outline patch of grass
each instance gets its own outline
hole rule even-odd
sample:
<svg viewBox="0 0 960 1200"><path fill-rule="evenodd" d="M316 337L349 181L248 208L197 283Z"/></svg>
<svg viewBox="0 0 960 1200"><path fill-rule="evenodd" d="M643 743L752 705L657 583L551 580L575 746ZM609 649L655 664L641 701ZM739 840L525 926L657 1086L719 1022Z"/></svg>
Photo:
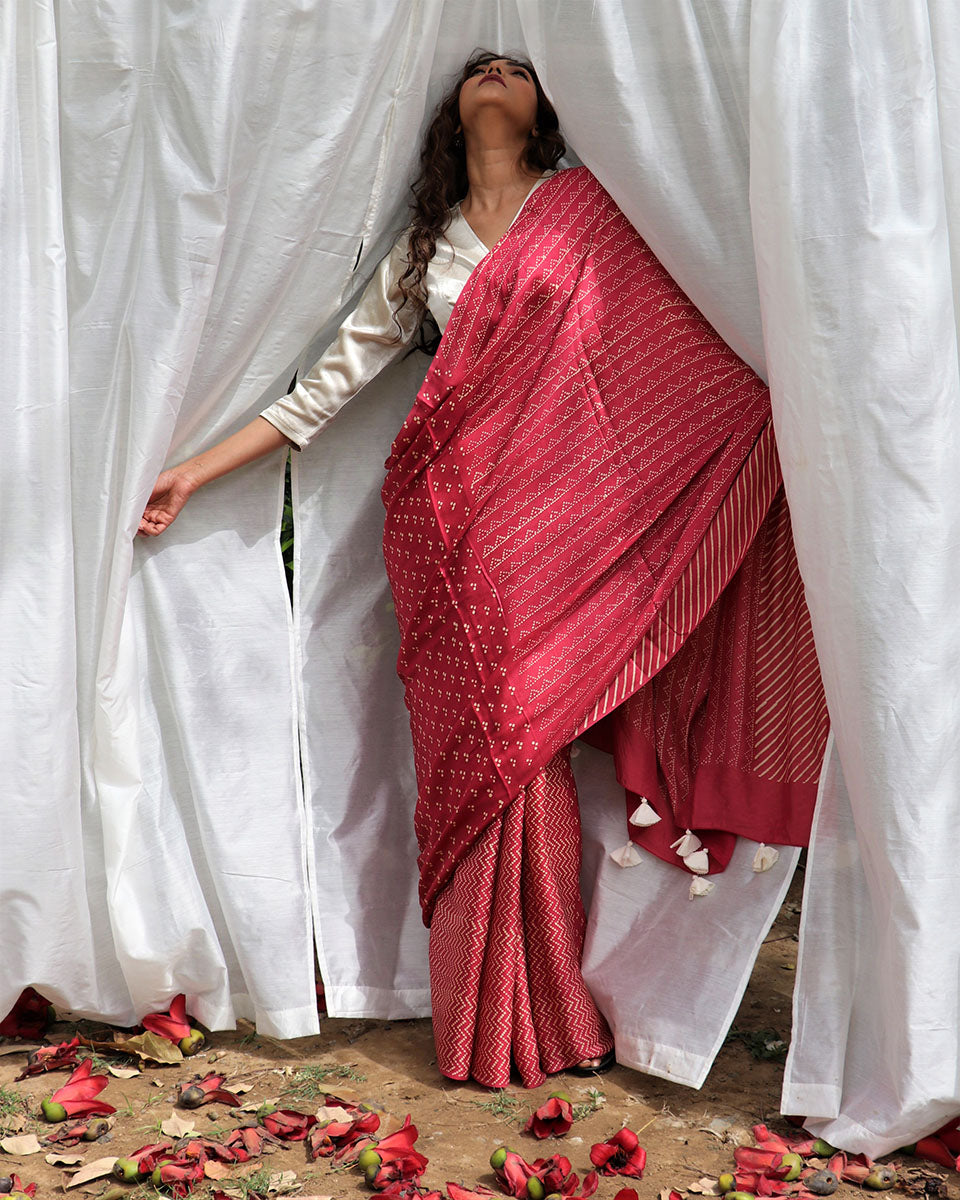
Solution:
<svg viewBox="0 0 960 1200"><path fill-rule="evenodd" d="M517 1111L521 1106L521 1101L516 1097L510 1094L503 1088L494 1093L491 1099L487 1101L472 1101L480 1110L489 1113L501 1121L512 1121L517 1115Z"/></svg>
<svg viewBox="0 0 960 1200"><path fill-rule="evenodd" d="M280 1182L279 1176L283 1173L266 1166L248 1175L231 1177L226 1185L230 1190L242 1192L242 1200L263 1200L269 1195L283 1195L300 1190L302 1186L296 1176L287 1182Z"/></svg>
<svg viewBox="0 0 960 1200"><path fill-rule="evenodd" d="M85 1059L90 1059L92 1063L94 1071L101 1073L106 1072L110 1065L117 1065L117 1060L108 1061L91 1048L81 1046L77 1052L77 1058L79 1062Z"/></svg>
<svg viewBox="0 0 960 1200"><path fill-rule="evenodd" d="M366 1076L359 1072L351 1065L334 1064L330 1065L315 1064L296 1069L283 1093L299 1100L313 1100L319 1098L328 1090L326 1085L329 1080L336 1080L360 1083L366 1081Z"/></svg>
<svg viewBox="0 0 960 1200"><path fill-rule="evenodd" d="M605 1102L605 1095L596 1088L591 1087L588 1091L587 1100L573 1106L573 1116L575 1121L579 1121L591 1115L599 1110Z"/></svg>
<svg viewBox="0 0 960 1200"><path fill-rule="evenodd" d="M29 1106L26 1098L14 1089L0 1085L0 1129L9 1120L16 1117L29 1115Z"/></svg>
<svg viewBox="0 0 960 1200"><path fill-rule="evenodd" d="M246 1176L238 1176L230 1180L230 1186L241 1191L245 1200L253 1194L257 1196L266 1196L270 1181L275 1172L268 1167L264 1167Z"/></svg>
<svg viewBox="0 0 960 1200"><path fill-rule="evenodd" d="M725 1044L740 1042L757 1061L785 1062L788 1044L775 1029L744 1030L732 1027L725 1040Z"/></svg>

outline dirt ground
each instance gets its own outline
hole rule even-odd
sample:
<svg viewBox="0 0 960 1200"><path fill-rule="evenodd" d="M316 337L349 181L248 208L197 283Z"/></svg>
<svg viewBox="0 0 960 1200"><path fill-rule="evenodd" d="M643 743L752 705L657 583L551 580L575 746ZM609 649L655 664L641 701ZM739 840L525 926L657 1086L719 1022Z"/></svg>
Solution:
<svg viewBox="0 0 960 1200"><path fill-rule="evenodd" d="M262 1037L249 1026L234 1033L215 1033L197 1058L166 1067L147 1066L129 1079L113 1078L102 1096L118 1109L108 1143L81 1143L65 1153L83 1154L83 1164L107 1156L123 1156L145 1144L163 1139L159 1125L175 1111L195 1124L196 1132L224 1134L246 1115L215 1103L190 1112L174 1109L177 1083L213 1069L227 1076L227 1088L240 1084L248 1111L266 1102L314 1113L321 1091L364 1098L402 1119L409 1112L421 1133L416 1147L431 1160L422 1182L443 1192L445 1181L496 1186L487 1161L494 1147L505 1143L529 1159L557 1152L568 1157L580 1176L590 1169L589 1148L625 1125L638 1132L649 1157L643 1180L602 1178L598 1200L612 1200L621 1186L635 1186L642 1200L673 1188L683 1193L700 1179L732 1169L734 1145L750 1141L750 1126L761 1121L787 1132L778 1112L783 1050L775 1044L789 1036L791 993L795 969L801 881L799 877L764 945L732 1032L701 1092L620 1068L592 1080L563 1075L532 1092L515 1086L498 1093L445 1080L435 1070L430 1021L323 1020L320 1036L285 1043ZM239 1200L249 1200L244 1177L259 1191L265 1166L271 1173L294 1172L281 1186L303 1197L362 1197L370 1194L358 1172L334 1172L325 1160L309 1162L304 1143L286 1143L263 1162L229 1168L232 1176L241 1176ZM0 1132L44 1136L52 1128L35 1119L40 1100L67 1078L61 1073L13 1082L25 1062L24 1053L0 1055ZM560 1086L581 1108L571 1132L562 1139L539 1142L518 1132L529 1113ZM39 1198L64 1193L72 1171L46 1162L46 1149L28 1156L0 1153L0 1175L18 1174L24 1183L37 1182ZM914 1165L911 1192L959 1196L945 1170ZM108 1177L77 1186L73 1194L103 1197L116 1183ZM47 1037L53 1041L71 1037L77 1026L60 1022ZM210 1191L235 1181L202 1184L193 1195L208 1200ZM109 1034L85 1022L80 1029L88 1036ZM855 1187L843 1184L836 1196L848 1200ZM133 1200L157 1194L147 1186Z"/></svg>

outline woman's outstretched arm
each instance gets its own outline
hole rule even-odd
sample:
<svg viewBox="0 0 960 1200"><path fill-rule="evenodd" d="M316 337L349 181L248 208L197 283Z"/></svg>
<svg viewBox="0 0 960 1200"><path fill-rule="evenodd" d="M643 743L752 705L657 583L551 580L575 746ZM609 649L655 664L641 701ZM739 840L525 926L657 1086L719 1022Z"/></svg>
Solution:
<svg viewBox="0 0 960 1200"><path fill-rule="evenodd" d="M184 462L165 471L159 476L140 522L138 532L147 536L156 536L163 532L176 518L192 494L205 484L284 446L290 445L288 438L263 417L258 417L237 432L209 449Z"/></svg>

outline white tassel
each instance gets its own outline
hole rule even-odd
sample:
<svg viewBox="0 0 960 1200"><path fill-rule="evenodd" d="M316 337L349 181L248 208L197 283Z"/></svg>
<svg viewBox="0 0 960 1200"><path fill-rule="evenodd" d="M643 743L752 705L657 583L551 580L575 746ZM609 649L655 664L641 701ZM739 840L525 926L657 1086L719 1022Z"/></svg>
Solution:
<svg viewBox="0 0 960 1200"><path fill-rule="evenodd" d="M641 862L642 856L640 850L633 842L629 842L619 848L611 852L610 857L622 868L632 867L637 865Z"/></svg>
<svg viewBox="0 0 960 1200"><path fill-rule="evenodd" d="M683 836L671 844L671 849L674 849L679 856L684 858L692 854L700 849L702 845L701 840L688 829Z"/></svg>
<svg viewBox="0 0 960 1200"><path fill-rule="evenodd" d="M752 866L753 871L759 873L768 871L779 861L780 853L776 848L760 843L754 856Z"/></svg>
<svg viewBox="0 0 960 1200"><path fill-rule="evenodd" d="M709 866L708 851L705 849L700 849L683 857L684 865L690 870L698 874L703 874L709 872Z"/></svg>
<svg viewBox="0 0 960 1200"><path fill-rule="evenodd" d="M629 823L639 827L649 827L659 822L661 818L655 811L646 797L641 797L641 803L634 811L629 818Z"/></svg>
<svg viewBox="0 0 960 1200"><path fill-rule="evenodd" d="M691 880L688 897L691 900L708 895L714 890L715 886L713 882L697 877Z"/></svg>

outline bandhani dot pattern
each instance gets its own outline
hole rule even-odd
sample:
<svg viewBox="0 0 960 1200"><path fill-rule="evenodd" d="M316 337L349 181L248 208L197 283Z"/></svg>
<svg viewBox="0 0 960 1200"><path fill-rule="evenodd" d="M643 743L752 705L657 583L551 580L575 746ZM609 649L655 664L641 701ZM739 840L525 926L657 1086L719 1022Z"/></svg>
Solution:
<svg viewBox="0 0 960 1200"><path fill-rule="evenodd" d="M465 286L419 396L392 449L383 496L387 511L383 548L402 634L398 664L410 715L418 783L417 821L424 920L479 844L573 737L591 734L616 754L629 812L645 794L664 820L630 836L679 864L665 839L676 829L701 829L719 870L737 833L768 841L805 841L827 729L826 709L781 486L766 388L698 313L592 175L579 167L544 182Z"/></svg>

